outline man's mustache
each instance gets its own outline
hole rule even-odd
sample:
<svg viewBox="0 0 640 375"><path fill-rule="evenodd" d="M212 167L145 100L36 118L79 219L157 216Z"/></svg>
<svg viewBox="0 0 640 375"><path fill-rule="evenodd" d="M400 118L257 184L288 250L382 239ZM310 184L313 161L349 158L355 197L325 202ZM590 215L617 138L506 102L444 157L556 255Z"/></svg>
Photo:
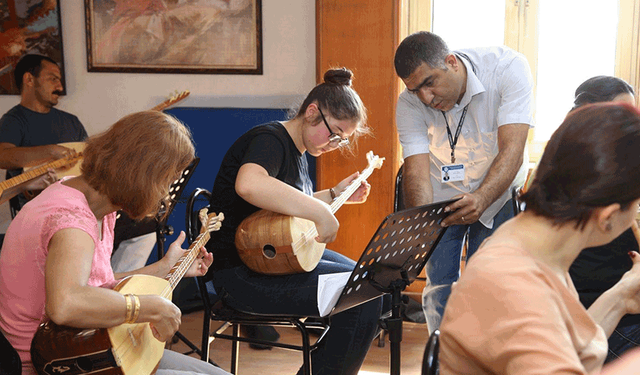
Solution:
<svg viewBox="0 0 640 375"><path fill-rule="evenodd" d="M53 94L59 95L59 96L63 94L64 93L60 90L57 90L53 91Z"/></svg>

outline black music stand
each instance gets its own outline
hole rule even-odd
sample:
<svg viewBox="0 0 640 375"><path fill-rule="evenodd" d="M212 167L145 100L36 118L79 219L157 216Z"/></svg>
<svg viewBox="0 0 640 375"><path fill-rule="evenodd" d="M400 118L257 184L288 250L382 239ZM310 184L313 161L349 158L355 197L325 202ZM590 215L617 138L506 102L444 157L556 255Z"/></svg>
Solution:
<svg viewBox="0 0 640 375"><path fill-rule="evenodd" d="M164 255L165 235L172 235L174 231L173 227L167 225L168 220L171 213L175 207L182 192L186 186L199 162L200 158L196 157L183 171L178 179L173 182L169 190L169 199L163 203L158 216L163 219L158 221L158 226L156 230L157 242L158 259L161 259Z"/></svg>
<svg viewBox="0 0 640 375"><path fill-rule="evenodd" d="M450 214L444 212L444 207L456 200L448 200L428 205L402 210L389 215L384 219L373 236L359 260L330 315L333 315L388 293L392 295L392 316L381 320L382 327L389 331L391 356L390 365L391 375L400 375L400 343L402 339L402 319L400 310L402 305L402 291L417 278L446 229L440 226L441 221Z"/></svg>

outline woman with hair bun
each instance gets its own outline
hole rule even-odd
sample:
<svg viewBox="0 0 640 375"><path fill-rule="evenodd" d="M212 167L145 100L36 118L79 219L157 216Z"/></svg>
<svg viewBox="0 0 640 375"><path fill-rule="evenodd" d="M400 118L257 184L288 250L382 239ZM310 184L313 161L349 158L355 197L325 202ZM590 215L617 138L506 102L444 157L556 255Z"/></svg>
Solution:
<svg viewBox="0 0 640 375"><path fill-rule="evenodd" d="M234 243L238 226L248 216L261 209L309 220L316 224L318 235L315 240L324 244L335 240L339 225L328 204L358 176L357 172L347 177L331 189L313 192L305 152L315 157L339 149L349 151L357 137L370 132L366 124L366 110L360 98L351 86L352 74L349 69L329 69L324 76L324 82L312 89L293 118L282 122L276 121L256 126L240 137L226 153L212 189L211 210L225 213L225 221L220 231L213 233L209 246L214 254L211 277L218 294L226 296L226 302L238 309L262 314L319 316L317 304L318 275L341 272L352 272L356 263L344 256L330 250L325 250L319 265L311 272L280 276L264 275L252 271L243 264ZM331 317L331 327L316 350L311 354L313 374L357 374L376 332L381 310L381 299L375 299ZM370 192L370 185L364 181L346 203L363 203Z"/></svg>
<svg viewBox="0 0 640 375"><path fill-rule="evenodd" d="M624 314L640 314L640 254L634 251L628 253L633 265L622 279L605 292L586 310L578 299L578 294L569 274L569 267L585 248L603 245L618 237L634 223L640 200L640 112L630 104L600 103L584 106L571 112L548 142L531 186L522 197L527 206L525 211L502 225L482 246L470 261L450 296L441 327L440 344L440 366L442 374L599 374L607 354L607 339Z"/></svg>

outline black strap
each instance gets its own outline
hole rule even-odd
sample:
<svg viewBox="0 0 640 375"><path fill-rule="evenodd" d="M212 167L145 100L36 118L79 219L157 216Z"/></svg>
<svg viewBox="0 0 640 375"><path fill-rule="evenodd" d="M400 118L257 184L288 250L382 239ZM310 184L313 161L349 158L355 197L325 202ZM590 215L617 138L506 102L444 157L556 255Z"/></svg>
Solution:
<svg viewBox="0 0 640 375"><path fill-rule="evenodd" d="M468 109L469 103L464 108L458 125L456 130L455 137L452 134L445 112L441 111L445 120L449 142L451 149L451 163L455 163L455 149L461 130ZM467 55L461 52L455 52L456 55L467 60L470 64L475 75L476 73L476 69L475 65Z"/></svg>

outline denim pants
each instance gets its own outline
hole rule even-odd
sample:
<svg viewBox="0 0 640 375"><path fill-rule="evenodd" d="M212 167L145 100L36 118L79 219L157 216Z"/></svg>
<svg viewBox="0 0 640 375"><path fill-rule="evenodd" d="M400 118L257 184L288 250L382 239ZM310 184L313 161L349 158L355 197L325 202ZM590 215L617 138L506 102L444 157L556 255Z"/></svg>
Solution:
<svg viewBox="0 0 640 375"><path fill-rule="evenodd" d="M431 255L426 265L427 282L422 295L423 307L429 331L432 332L440 326L446 303L451 292L451 285L458 280L460 273L460 264L462 250L465 234L468 238L467 260L471 257L486 238L490 236L497 227L514 216L513 202L509 199L495 216L492 230L488 228L478 221L468 225L455 225L447 228L442 238Z"/></svg>
<svg viewBox="0 0 640 375"><path fill-rule="evenodd" d="M253 272L243 265L227 269L217 270L213 273L213 284L218 292L226 291L229 297L226 301L230 306L240 310L265 314L292 314L313 317L319 316L317 305L317 287L319 275L340 272L351 272L355 266L354 261L331 250L325 250L321 261L312 272L278 276L263 275ZM340 375L356 375L378 330L378 323L381 313L381 297L344 311L331 317L329 330L318 347L311 353L313 374Z"/></svg>
<svg viewBox="0 0 640 375"><path fill-rule="evenodd" d="M630 324L632 325L620 326L616 327L616 328L608 340L609 349L605 364L620 357L627 350L640 346L640 325Z"/></svg>

